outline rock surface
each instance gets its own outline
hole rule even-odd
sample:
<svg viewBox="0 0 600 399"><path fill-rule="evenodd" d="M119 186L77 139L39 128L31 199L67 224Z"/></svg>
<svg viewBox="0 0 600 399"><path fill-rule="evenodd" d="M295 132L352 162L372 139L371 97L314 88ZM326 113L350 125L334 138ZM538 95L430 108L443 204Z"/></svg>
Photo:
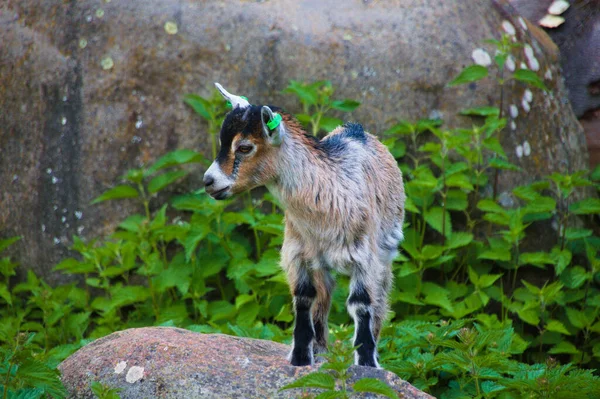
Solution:
<svg viewBox="0 0 600 399"><path fill-rule="evenodd" d="M484 39L501 37L505 20L514 27L516 38L531 46L552 94L533 91L529 114L521 108L525 88L520 84L507 84L504 99L505 113L513 103L520 109L513 128L501 137L508 154L526 173L501 173L499 193L554 171L574 171L588 166L584 135L568 104L554 50L544 34L523 26L507 0L466 2L462 0L320 1L308 0L250 1L140 0L103 2L95 0L8 0L0 3L0 215L1 237L22 235L14 256L53 284L66 280L50 270L66 254L72 235L79 234L89 238L111 231L118 222L140 208L128 200L89 206L90 200L116 184L127 169L150 163L169 150L180 148L200 149L208 156L209 141L204 125L182 101L183 93L210 94L215 80L237 94L248 96L252 102L278 104L292 112L301 111L295 99L281 93L291 79L306 81L329 79L337 90L337 97L361 100L362 106L344 118L360 122L372 133L382 132L395 119L413 120L441 116L448 127L471 126L472 119L456 115L464 107L499 104L500 93L493 79L451 89L446 84L471 62L472 50L481 47L494 54ZM178 187L182 190L198 189L201 167Z"/></svg>
<svg viewBox="0 0 600 399"><path fill-rule="evenodd" d="M155 398L251 399L266 398L297 398L302 390L291 390L279 392L279 388L294 381L299 377L316 369L312 367L292 367L285 358L289 350L289 346L268 341L222 335L200 334L177 328L151 327L125 330L94 341L71 356L59 366L63 381L71 398L94 398L90 388L91 381L99 381L112 388L121 388L120 395L121 399ZM403 398L427 399L432 397L420 391L390 372L352 365L353 380L364 377L377 378L387 383ZM374 394L356 397L375 397Z"/></svg>

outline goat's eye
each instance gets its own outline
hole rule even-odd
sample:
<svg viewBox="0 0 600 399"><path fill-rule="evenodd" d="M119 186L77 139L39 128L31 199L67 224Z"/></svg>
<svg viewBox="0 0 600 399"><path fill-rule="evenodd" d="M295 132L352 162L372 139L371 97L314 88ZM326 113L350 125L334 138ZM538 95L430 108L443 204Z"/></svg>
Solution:
<svg viewBox="0 0 600 399"><path fill-rule="evenodd" d="M237 152L241 153L246 154L252 151L253 147L254 146L248 145L241 145L237 148Z"/></svg>

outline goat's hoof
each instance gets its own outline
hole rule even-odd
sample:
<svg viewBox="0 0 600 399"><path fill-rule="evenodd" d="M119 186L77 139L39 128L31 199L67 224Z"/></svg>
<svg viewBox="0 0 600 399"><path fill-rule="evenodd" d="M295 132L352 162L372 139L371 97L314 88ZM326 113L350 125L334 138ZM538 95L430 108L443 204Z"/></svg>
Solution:
<svg viewBox="0 0 600 399"><path fill-rule="evenodd" d="M313 357L312 357L310 352L309 351L303 352L298 351L294 351L291 355L290 361L291 365L296 366L309 366L313 364Z"/></svg>
<svg viewBox="0 0 600 399"><path fill-rule="evenodd" d="M377 369L381 368L378 363L376 359L372 358L359 358L356 364L360 366L370 367L377 368Z"/></svg>

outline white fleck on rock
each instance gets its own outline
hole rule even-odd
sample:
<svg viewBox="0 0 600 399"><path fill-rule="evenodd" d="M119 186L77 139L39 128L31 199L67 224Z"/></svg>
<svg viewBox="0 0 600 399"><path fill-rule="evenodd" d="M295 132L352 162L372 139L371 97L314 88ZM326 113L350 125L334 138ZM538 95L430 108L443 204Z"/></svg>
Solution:
<svg viewBox="0 0 600 399"><path fill-rule="evenodd" d="M529 112L531 107L530 106L529 102L527 102L524 98L521 103L523 110L527 113Z"/></svg>
<svg viewBox="0 0 600 399"><path fill-rule="evenodd" d="M16 175L13 175L12 182L16 182L18 179L18 175L14 174Z"/></svg>
<svg viewBox="0 0 600 399"><path fill-rule="evenodd" d="M68 98L66 97L68 96L63 96L62 101L65 102L66 102Z"/></svg>
<svg viewBox="0 0 600 399"><path fill-rule="evenodd" d="M92 22L92 18L93 19L91 15L87 15L89 16L86 16L86 21L88 22Z"/></svg>
<svg viewBox="0 0 600 399"><path fill-rule="evenodd" d="M516 130L517 126L515 122L516 121L512 121L511 120L510 125L511 130Z"/></svg>
<svg viewBox="0 0 600 399"><path fill-rule="evenodd" d="M525 21L522 17L519 16L518 19L519 24L520 24L523 29L523 30L527 31L528 29L527 25Z"/></svg>
<svg viewBox="0 0 600 399"><path fill-rule="evenodd" d="M58 237L54 237L53 240L54 244L57 245L61 243L61 241Z"/></svg>
<svg viewBox="0 0 600 399"><path fill-rule="evenodd" d="M75 217L79 220L81 220L81 219L83 215L84 214L80 211L75 211L74 213Z"/></svg>
<svg viewBox="0 0 600 399"><path fill-rule="evenodd" d="M565 19L561 16L559 16L548 14L538 21L539 25L546 28L556 28L561 25L565 22Z"/></svg>
<svg viewBox="0 0 600 399"><path fill-rule="evenodd" d="M549 67L545 73L544 78L548 80L551 80L553 76L551 71Z"/></svg>
<svg viewBox="0 0 600 399"><path fill-rule="evenodd" d="M143 121L140 119L136 121L135 125L136 129L140 129L142 126L143 125Z"/></svg>
<svg viewBox="0 0 600 399"><path fill-rule="evenodd" d="M128 364L124 361L120 361L115 367L114 372L115 374L119 374L123 372L125 369L127 365Z"/></svg>
<svg viewBox="0 0 600 399"><path fill-rule="evenodd" d="M509 71L514 72L516 68L516 64L514 58L511 56L513 55L508 55L508 56L505 63L506 67Z"/></svg>
<svg viewBox="0 0 600 399"><path fill-rule="evenodd" d="M81 234L85 227L83 226L79 226L77 229L77 233L80 234Z"/></svg>
<svg viewBox="0 0 600 399"><path fill-rule="evenodd" d="M511 104L509 107L511 117L514 118L516 118L518 115L518 108L515 104Z"/></svg>
<svg viewBox="0 0 600 399"><path fill-rule="evenodd" d="M57 177L53 176L52 177L52 184L56 184L59 180Z"/></svg>
<svg viewBox="0 0 600 399"><path fill-rule="evenodd" d="M513 198L512 194L509 192L502 192L498 197L498 203L505 208L513 208L515 205L515 201Z"/></svg>
<svg viewBox="0 0 600 399"><path fill-rule="evenodd" d="M529 156L531 153L531 148L529 143L527 142L529 141L525 141L523 144L523 155L525 156Z"/></svg>
<svg viewBox="0 0 600 399"><path fill-rule="evenodd" d="M568 1L562 0L556 0L549 6L548 11L548 13L551 14L556 15L560 15L566 11L569 7L570 5Z"/></svg>
<svg viewBox="0 0 600 399"><path fill-rule="evenodd" d="M520 145L519 144L516 148L516 154L518 158L522 158L523 154L523 147Z"/></svg>
<svg viewBox="0 0 600 399"><path fill-rule="evenodd" d="M52 174L52 169L51 168L47 168L46 171L47 174Z"/></svg>
<svg viewBox="0 0 600 399"><path fill-rule="evenodd" d="M537 71L540 69L540 65L538 60L536 59L538 58L532 57L534 58L528 59L528 63L529 69L531 69L533 71Z"/></svg>
<svg viewBox="0 0 600 399"><path fill-rule="evenodd" d="M524 47L524 51L527 61L528 66L531 70L535 71L539 70L539 63L536 57L535 56L533 49L530 44L526 44Z"/></svg>
<svg viewBox="0 0 600 399"><path fill-rule="evenodd" d="M164 28L165 32L171 35L177 34L178 30L178 27L176 23L172 21L169 21L165 23Z"/></svg>
<svg viewBox="0 0 600 399"><path fill-rule="evenodd" d="M63 116L61 119L61 123L63 126L66 125L67 121L67 118Z"/></svg>
<svg viewBox="0 0 600 399"><path fill-rule="evenodd" d="M130 383L134 383L140 380L144 377L144 368L142 367L136 366L132 366L127 373L126 378L126 382Z"/></svg>
<svg viewBox="0 0 600 399"><path fill-rule="evenodd" d="M56 205L54 205L53 208L54 211L57 211L58 210L58 206Z"/></svg>
<svg viewBox="0 0 600 399"><path fill-rule="evenodd" d="M533 99L533 94L530 89L526 89L524 92L523 99L528 102L531 103Z"/></svg>
<svg viewBox="0 0 600 399"><path fill-rule="evenodd" d="M45 224L42 224L41 228L42 232L45 232L46 231L46 227Z"/></svg>
<svg viewBox="0 0 600 399"><path fill-rule="evenodd" d="M134 136L131 140L131 143L136 144L141 142L142 140L142 138L138 136Z"/></svg>
<svg viewBox="0 0 600 399"><path fill-rule="evenodd" d="M504 20L502 23L502 27L507 34L511 35L515 35L516 33L516 31L514 27L508 20Z"/></svg>
<svg viewBox="0 0 600 399"><path fill-rule="evenodd" d="M492 61L490 56L488 52L482 48L478 48L472 51L472 58L474 62L478 65L484 66L488 66L491 65Z"/></svg>
<svg viewBox="0 0 600 399"><path fill-rule="evenodd" d="M113 68L114 67L114 63L113 59L109 56L104 56L101 61L101 65L104 70L109 70Z"/></svg>
<svg viewBox="0 0 600 399"><path fill-rule="evenodd" d="M66 222L66 218L64 215L61 219L61 222L64 223Z"/></svg>

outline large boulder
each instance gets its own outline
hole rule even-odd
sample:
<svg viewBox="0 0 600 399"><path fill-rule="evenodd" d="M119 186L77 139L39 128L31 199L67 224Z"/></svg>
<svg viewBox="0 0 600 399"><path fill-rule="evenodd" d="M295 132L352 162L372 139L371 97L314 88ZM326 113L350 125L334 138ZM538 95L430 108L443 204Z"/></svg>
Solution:
<svg viewBox="0 0 600 399"><path fill-rule="evenodd" d="M600 165L600 45L600 8L597 3L583 0L575 0L567 10L561 15L564 19L564 23L554 29L550 27L545 30L560 49L560 60L570 101L575 113L580 119L586 134L591 166ZM509 0L519 13L536 25L548 14L549 8L555 0Z"/></svg>
<svg viewBox="0 0 600 399"><path fill-rule="evenodd" d="M279 392L280 388L315 370L315 367L293 367L285 360L290 347L269 341L221 335L200 334L177 328L150 327L125 330L97 340L81 349L59 365L63 382L69 393L69 398L94 398L90 386L92 382L97 381L112 388L121 388L119 395L123 399L154 398L191 398L215 399L238 398L297 398L302 391L297 389ZM390 372L361 366L351 366L352 381L365 377L377 378L387 383L404 399L425 399L433 397L420 391ZM362 394L364 398L376 396Z"/></svg>
<svg viewBox="0 0 600 399"><path fill-rule="evenodd" d="M588 166L584 135L568 104L555 53L547 38L533 27L527 28L506 0L464 2L460 0L329 1L287 0L262 2L174 0L140 0L101 2L94 0L6 0L0 6L0 204L0 236L22 235L23 239L16 247L17 259L54 283L61 281L49 268L64 256L74 233L90 238L113 229L136 205L126 201L90 206L90 200L115 184L127 169L150 163L168 150L183 147L209 152L205 126L182 101L182 94L193 92L208 96L217 80L234 93L246 95L254 102L278 104L295 113L300 110L295 99L281 93L291 79L306 81L331 79L339 97L361 100L363 106L345 118L361 122L370 132L379 133L394 120L442 117L448 127L471 125L472 121L456 114L463 107L499 104L500 92L492 79L452 89L446 84L471 62L473 50L482 46L494 53L482 40L500 37L510 22L519 41L530 44L552 94L534 91L529 114L521 109L512 129L501 137L511 159L528 173L502 173L498 187L501 192L554 171L574 171ZM521 105L525 87L512 82L506 86L503 106L507 114L510 104ZM181 191L199 188L200 170L180 186Z"/></svg>

